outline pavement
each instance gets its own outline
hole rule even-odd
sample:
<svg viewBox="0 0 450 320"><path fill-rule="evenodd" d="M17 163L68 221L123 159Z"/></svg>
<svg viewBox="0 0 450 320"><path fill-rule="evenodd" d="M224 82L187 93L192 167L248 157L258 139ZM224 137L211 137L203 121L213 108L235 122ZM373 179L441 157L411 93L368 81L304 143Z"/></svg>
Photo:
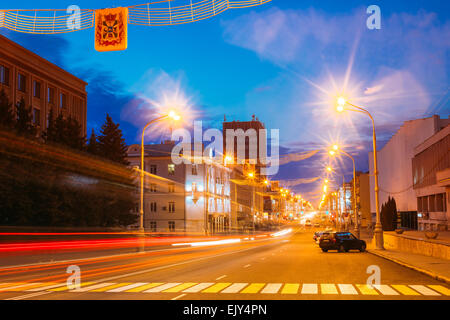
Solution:
<svg viewBox="0 0 450 320"><path fill-rule="evenodd" d="M352 251L343 253L332 251L324 253L312 239L313 230L296 228L290 233L279 237L217 246L195 247L183 247L140 252L103 255L82 259L0 268L0 299L21 300L81 300L151 299L156 300L320 300L324 299L389 300L450 300L450 289L446 284L422 273L373 254ZM81 288L75 289L67 286L66 281L71 274L66 273L67 266L77 265L81 271ZM374 269L378 267L380 283L372 287L366 284Z"/></svg>

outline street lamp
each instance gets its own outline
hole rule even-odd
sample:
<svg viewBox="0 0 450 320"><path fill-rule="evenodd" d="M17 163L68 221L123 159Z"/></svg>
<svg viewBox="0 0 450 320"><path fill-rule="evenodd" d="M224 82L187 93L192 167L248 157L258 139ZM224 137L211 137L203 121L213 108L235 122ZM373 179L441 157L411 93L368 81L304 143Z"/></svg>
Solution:
<svg viewBox="0 0 450 320"><path fill-rule="evenodd" d="M356 172L355 161L353 157L348 153L344 150L340 149L338 145L333 145L333 150L329 151L330 155L335 155L336 152L339 152L345 155L351 159L353 164L353 197L354 201L353 202L353 206L355 221L355 226L354 231L356 235L357 238L360 238L360 234L359 223L357 208L356 203Z"/></svg>
<svg viewBox="0 0 450 320"><path fill-rule="evenodd" d="M144 228L144 141L145 131L148 126L154 123L162 120L166 118L170 118L176 121L180 120L180 116L176 113L173 111L171 111L167 114L159 117L152 120L145 125L142 132L141 145L141 154L140 187L140 227L139 231L143 233L145 231Z"/></svg>
<svg viewBox="0 0 450 320"><path fill-rule="evenodd" d="M376 249L384 249L383 230L382 231L381 217L379 207L379 195L378 174L377 155L376 138L375 125L374 120L371 114L365 109L361 107L355 105L349 102L343 97L339 97L337 100L337 111L342 112L346 110L364 113L369 116L372 122L372 132L373 148L374 166L375 188L375 195L376 217L376 221L374 233L376 245ZM347 104L355 109L349 108L345 108Z"/></svg>

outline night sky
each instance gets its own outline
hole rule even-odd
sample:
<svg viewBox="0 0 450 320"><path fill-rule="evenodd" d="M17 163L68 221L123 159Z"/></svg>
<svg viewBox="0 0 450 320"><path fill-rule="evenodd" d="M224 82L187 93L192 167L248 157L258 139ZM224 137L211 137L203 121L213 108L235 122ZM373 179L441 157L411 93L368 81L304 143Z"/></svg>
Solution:
<svg viewBox="0 0 450 320"><path fill-rule="evenodd" d="M62 35L27 35L0 29L2 34L88 82L88 134L93 127L97 133L108 112L120 124L128 144L139 142L139 130L155 113L155 105L171 103L187 104L193 117L204 122L204 126L221 128L222 119L248 121L254 113L267 127L280 129L281 153L322 149L311 159L282 166L276 178L289 179L323 176L325 165L329 162L325 148L332 143L338 142L357 159L357 170L368 171L368 152L371 148L371 123L367 116L352 113L337 115L333 110L333 99L339 91L344 91L354 103L366 107L375 118L380 149L404 121L438 114L448 118L450 107L449 99L450 23L448 17L450 2L441 0L409 1L388 0L372 2L344 0L274 0L264 6L227 11L216 17L195 23L175 26L151 27L130 25L127 51L101 53L94 50L94 31L90 29ZM59 1L22 1L2 1L0 9L64 8L72 4L91 9L131 5L143 2L129 0L115 1L80 0L75 3ZM381 30L370 30L366 27L367 7L376 3L381 9ZM295 187L305 198L312 200L320 195L320 181ZM344 160L335 164L350 180L352 167L350 161ZM153 132L148 141L159 141L168 137L169 129Z"/></svg>

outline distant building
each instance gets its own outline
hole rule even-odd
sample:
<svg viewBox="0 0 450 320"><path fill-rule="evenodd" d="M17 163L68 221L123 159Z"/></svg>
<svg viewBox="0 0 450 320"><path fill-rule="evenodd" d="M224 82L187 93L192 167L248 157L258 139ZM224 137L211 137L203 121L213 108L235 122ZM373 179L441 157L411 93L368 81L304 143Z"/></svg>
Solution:
<svg viewBox="0 0 450 320"><path fill-rule="evenodd" d="M439 131L423 142L415 147L412 162L412 174L414 186L413 186L417 199L417 205L419 230L450 230L450 129L450 124L443 129Z"/></svg>
<svg viewBox="0 0 450 320"><path fill-rule="evenodd" d="M87 83L48 61L5 37L0 34L0 90L4 90L13 106L23 98L27 107L31 107L33 123L37 128L39 133L46 130L49 111L53 109L55 116L61 113L66 117L70 116L78 121L82 128L82 132L86 134L87 95L85 87Z"/></svg>
<svg viewBox="0 0 450 320"><path fill-rule="evenodd" d="M377 151L378 158L379 184L379 205L381 211L381 205L387 202L389 196L395 198L397 209L401 217L401 226L406 228L417 229L417 203L415 190L413 189L412 164L412 159L415 154L414 148L441 130L450 123L450 119L441 119L439 116L435 115L428 118L406 121L387 143L384 147ZM370 203L374 222L375 220L375 203L373 157L373 153L369 152L369 158L370 180Z"/></svg>
<svg viewBox="0 0 450 320"><path fill-rule="evenodd" d="M175 142L166 140L163 144L144 145L144 170L146 171L144 197L144 226L146 230L157 232L168 232L175 231L198 232L211 234L229 231L231 223L230 182L231 169L225 167L221 164L214 162L210 159L206 159L200 164L183 164L176 165L172 163L171 154ZM141 149L139 145L131 145L128 149L128 155L127 159L132 167L140 167ZM136 212L139 213L139 179L137 179L137 200Z"/></svg>

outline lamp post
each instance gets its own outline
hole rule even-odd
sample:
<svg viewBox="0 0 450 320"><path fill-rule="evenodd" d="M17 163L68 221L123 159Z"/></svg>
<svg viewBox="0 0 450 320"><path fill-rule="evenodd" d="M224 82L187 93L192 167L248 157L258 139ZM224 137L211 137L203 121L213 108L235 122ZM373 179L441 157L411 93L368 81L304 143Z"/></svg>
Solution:
<svg viewBox="0 0 450 320"><path fill-rule="evenodd" d="M143 233L145 231L144 226L144 137L146 128L150 125L154 123L162 120L169 117L173 119L174 120L178 120L181 118L175 112L171 111L170 113L159 117L152 120L145 125L142 131L141 146L141 159L140 182L140 226L139 231Z"/></svg>
<svg viewBox="0 0 450 320"><path fill-rule="evenodd" d="M332 150L329 151L330 155L335 155L335 152L339 152L345 155L351 159L353 164L353 197L354 201L353 202L353 207L355 220L355 224L354 233L359 240L360 236L359 221L356 203L356 172L355 161L353 157L350 154L343 150L338 147L340 146L334 145Z"/></svg>
<svg viewBox="0 0 450 320"><path fill-rule="evenodd" d="M367 110L363 108L350 103L343 97L339 97L337 100L337 111L342 112L345 110L353 111L363 113L369 116L372 122L372 130L373 150L374 164L375 192L376 220L375 228L374 232L376 247L378 249L384 249L383 231L382 228L380 211L379 206L379 193L378 174L377 155L376 138L375 125L374 120L372 116ZM345 108L347 104L355 109L349 108Z"/></svg>

